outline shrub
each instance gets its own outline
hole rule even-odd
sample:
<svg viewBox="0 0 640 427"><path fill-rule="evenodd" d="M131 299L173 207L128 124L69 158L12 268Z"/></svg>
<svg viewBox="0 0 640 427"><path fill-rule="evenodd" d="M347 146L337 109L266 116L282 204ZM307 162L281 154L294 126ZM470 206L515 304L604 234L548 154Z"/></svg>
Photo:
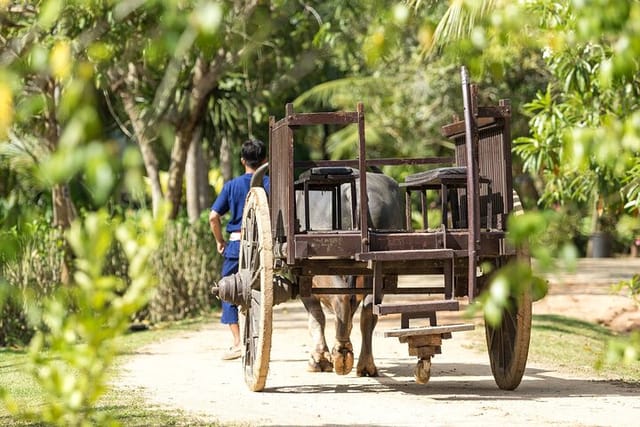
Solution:
<svg viewBox="0 0 640 427"><path fill-rule="evenodd" d="M114 338L124 333L133 314L148 301L156 280L148 265L159 243L164 228L162 219L152 220L148 212L122 222L109 219L105 211L87 215L82 222L76 221L65 235L75 257L72 283L58 286L52 294L42 299L25 301L40 327L30 342L30 372L44 393L45 404L32 408L24 408L0 386L0 395L10 412L30 420L58 426L104 424L110 422L95 413L95 405L106 389L108 368L117 352ZM127 275L131 279L128 287L121 278L104 274L105 258L117 238L128 261Z"/></svg>
<svg viewBox="0 0 640 427"><path fill-rule="evenodd" d="M212 304L217 303L209 291L210 284L219 278L221 267L222 258L217 254L215 241L209 228L208 222L203 217L192 225L180 220L167 224L163 241L154 258L153 265L158 277L159 283L154 296L148 306L146 315L151 322L181 319L196 316L211 309Z"/></svg>
<svg viewBox="0 0 640 427"><path fill-rule="evenodd" d="M149 266L158 279L158 285L149 303L135 313L129 320L139 322L154 322L182 319L199 315L211 309L217 302L209 293L209 284L218 279L222 259L216 252L215 242L204 218L192 225L183 221L167 222L164 237L154 254ZM0 267L0 276L5 279L6 302L0 305L0 347L27 344L40 326L29 322L29 314L25 301L25 296L31 296L33 301L41 301L56 290L61 281L62 249L63 241L60 233L47 225L33 223L19 237L19 253L17 257L2 263ZM116 277L123 282L125 289L132 284L128 275L129 262L119 241L114 239L102 263L103 275Z"/></svg>
<svg viewBox="0 0 640 427"><path fill-rule="evenodd" d="M41 223L32 223L27 225L19 232L15 229L11 231L17 239L20 249L18 257L2 262L0 269L0 277L5 278L5 283L7 298L4 305L0 305L0 346L18 345L27 343L35 333L35 327L28 322L28 311L25 300L27 296L36 301L40 301L46 296L51 294L60 282L63 254L61 249L63 240L59 232Z"/></svg>

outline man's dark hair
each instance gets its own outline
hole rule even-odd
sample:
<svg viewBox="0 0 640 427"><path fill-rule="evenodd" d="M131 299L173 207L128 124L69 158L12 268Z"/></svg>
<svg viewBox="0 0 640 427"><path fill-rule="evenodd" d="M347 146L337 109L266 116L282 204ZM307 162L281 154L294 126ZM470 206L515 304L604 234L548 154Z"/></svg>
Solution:
<svg viewBox="0 0 640 427"><path fill-rule="evenodd" d="M251 139L245 141L242 146L241 154L241 158L245 160L246 164L253 169L255 169L262 164L266 157L267 156L265 143L260 140L256 139Z"/></svg>

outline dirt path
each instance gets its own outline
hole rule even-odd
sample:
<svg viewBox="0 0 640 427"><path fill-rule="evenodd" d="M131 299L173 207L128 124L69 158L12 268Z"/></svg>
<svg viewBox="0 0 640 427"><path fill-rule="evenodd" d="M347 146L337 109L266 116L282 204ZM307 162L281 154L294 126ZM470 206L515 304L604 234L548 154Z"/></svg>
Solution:
<svg viewBox="0 0 640 427"><path fill-rule="evenodd" d="M220 356L229 339L228 331L218 323L145 348L127 362L119 387L141 389L150 402L165 408L181 409L208 422L218 421L251 425L306 426L413 426L504 425L611 426L630 425L640 419L640 387L567 375L542 366L529 365L521 386L513 393L497 389L491 374L487 355L465 347L467 342L463 332L443 342L442 354L434 358L429 385L418 385L413 380L414 357L407 356L407 347L395 339L382 337L381 330L397 326L397 322L381 321L374 336L374 351L381 376L377 378L358 378L354 373L341 377L332 373L312 374L305 371L309 347L305 313L300 301L292 301L275 308L273 342L269 376L266 389L260 393L249 392L243 383L240 361L222 362ZM597 320L596 309L612 299L606 284L618 273L621 279L640 271L640 261L609 264L590 261L582 266L579 274L554 278L549 297L533 306L536 313L558 313ZM617 310L630 301L621 296L615 310L630 314L639 310ZM360 348L359 332L353 332L354 348ZM576 301L583 305L576 310Z"/></svg>

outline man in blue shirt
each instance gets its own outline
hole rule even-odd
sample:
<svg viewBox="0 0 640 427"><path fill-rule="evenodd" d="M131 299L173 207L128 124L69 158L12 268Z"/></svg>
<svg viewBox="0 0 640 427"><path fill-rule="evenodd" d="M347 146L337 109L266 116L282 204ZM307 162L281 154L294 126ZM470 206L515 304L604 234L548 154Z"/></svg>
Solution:
<svg viewBox="0 0 640 427"><path fill-rule="evenodd" d="M224 258L221 275L225 277L238 272L238 263L240 244L240 235L243 211L246 197L250 188L250 181L256 169L265 162L267 153L265 145L262 141L255 139L244 141L241 152L241 162L245 170L244 174L225 183L221 192L212 205L209 217L210 227L217 243L217 250ZM221 323L229 325L233 338L233 344L223 355L223 360L230 360L240 358L243 351L240 344L240 335L237 306L222 300L222 312ZM226 228L229 235L228 241L225 240L222 231L221 219L228 211L231 215ZM263 182L264 189L269 193L269 180L266 175Z"/></svg>

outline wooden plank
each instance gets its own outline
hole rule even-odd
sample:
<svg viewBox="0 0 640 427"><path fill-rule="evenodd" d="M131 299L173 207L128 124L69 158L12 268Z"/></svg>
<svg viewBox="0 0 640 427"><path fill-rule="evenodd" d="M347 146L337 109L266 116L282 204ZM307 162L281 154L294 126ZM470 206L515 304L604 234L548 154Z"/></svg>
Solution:
<svg viewBox="0 0 640 427"><path fill-rule="evenodd" d="M430 357L436 354L441 354L441 346L424 346L420 347L409 347L409 356L416 356L422 359L428 357Z"/></svg>
<svg viewBox="0 0 640 427"><path fill-rule="evenodd" d="M408 343L412 347L418 347L430 345L441 345L442 341L442 335L420 335L418 336L405 336L399 337L399 343Z"/></svg>
<svg viewBox="0 0 640 427"><path fill-rule="evenodd" d="M411 165L452 165L455 159L452 157L427 157L423 158L385 158L367 159L365 163L369 166L378 166ZM309 160L295 161L293 167L307 169L314 167L339 166L357 168L359 164L357 159L351 160Z"/></svg>
<svg viewBox="0 0 640 427"><path fill-rule="evenodd" d="M371 289L361 288L335 288L313 287L311 291L312 294L333 295L345 295L366 294L373 292Z"/></svg>
<svg viewBox="0 0 640 427"><path fill-rule="evenodd" d="M473 330L475 325L471 324L452 324L450 325L443 325L426 327L408 328L393 329L384 331L384 337L390 337L414 336L425 335L436 335L446 333Z"/></svg>
<svg viewBox="0 0 640 427"><path fill-rule="evenodd" d="M488 118L496 118L511 117L511 111L509 107L503 106L485 106L483 107L478 107L478 115L477 113L479 119Z"/></svg>
<svg viewBox="0 0 640 427"><path fill-rule="evenodd" d="M320 112L318 113L296 113L289 115L285 118L287 125L292 126L335 124L351 124L358 123L359 115L357 112Z"/></svg>
<svg viewBox="0 0 640 427"><path fill-rule="evenodd" d="M382 251L375 251L355 254L355 259L359 261L385 261L408 260L446 259L452 259L454 255L454 251L450 249L423 249L419 250L404 250Z"/></svg>
<svg viewBox="0 0 640 427"><path fill-rule="evenodd" d="M457 135L464 134L465 130L465 124L464 120L461 120L441 127L441 131L442 135L449 138L453 137ZM478 117L477 119L478 127L483 129L496 124L495 118L491 117ZM480 107L480 109L484 109L487 107Z"/></svg>
<svg viewBox="0 0 640 427"><path fill-rule="evenodd" d="M459 310L459 302L456 300L440 300L438 301L429 301L413 303L380 304L378 305L374 304L373 309L374 314L379 315L384 315L398 313L434 312L439 311L455 311Z"/></svg>

